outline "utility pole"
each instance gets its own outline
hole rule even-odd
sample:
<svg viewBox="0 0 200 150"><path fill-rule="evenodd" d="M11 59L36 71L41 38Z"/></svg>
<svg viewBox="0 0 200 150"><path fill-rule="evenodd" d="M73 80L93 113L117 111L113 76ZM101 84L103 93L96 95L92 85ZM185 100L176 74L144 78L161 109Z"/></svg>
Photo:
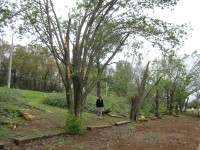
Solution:
<svg viewBox="0 0 200 150"><path fill-rule="evenodd" d="M3 39L0 39L1 43L0 48L0 72L2 68L1 64L2 62L2 57L3 45Z"/></svg>
<svg viewBox="0 0 200 150"><path fill-rule="evenodd" d="M10 88L11 81L11 77L12 63L12 55L14 47L13 43L14 33L12 35L12 42L10 52L10 57L9 66L8 79L8 88Z"/></svg>

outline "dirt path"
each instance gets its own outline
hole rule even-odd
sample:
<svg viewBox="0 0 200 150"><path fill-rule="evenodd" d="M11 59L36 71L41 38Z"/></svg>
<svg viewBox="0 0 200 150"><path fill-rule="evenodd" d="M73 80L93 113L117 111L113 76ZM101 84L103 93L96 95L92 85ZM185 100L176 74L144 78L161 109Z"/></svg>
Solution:
<svg viewBox="0 0 200 150"><path fill-rule="evenodd" d="M166 116L163 119L151 120L147 121L149 122L131 123L126 125L109 127L109 128L87 131L83 135L69 136L69 135L34 141L25 145L17 146L11 145L5 149L22 150L43 150L47 149L58 150L134 150L195 150L199 150L200 146L200 117L186 116L176 117ZM101 120L90 120L93 124L96 122L101 123Z"/></svg>

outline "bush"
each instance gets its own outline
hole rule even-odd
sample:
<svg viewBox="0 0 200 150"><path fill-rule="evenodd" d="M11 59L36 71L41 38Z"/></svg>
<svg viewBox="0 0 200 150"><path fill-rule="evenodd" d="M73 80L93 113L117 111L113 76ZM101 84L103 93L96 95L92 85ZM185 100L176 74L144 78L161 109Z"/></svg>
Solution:
<svg viewBox="0 0 200 150"><path fill-rule="evenodd" d="M102 96L102 97L104 101L104 109L112 108L112 112L124 114L128 114L128 113L130 110L130 105L127 103L126 98L122 97L113 97L115 96L106 97ZM96 112L96 103L97 97L95 96L89 95L87 98L86 102L84 106L85 111L90 112Z"/></svg>
<svg viewBox="0 0 200 150"><path fill-rule="evenodd" d="M83 119L81 117L77 117L70 112L68 112L66 117L66 121L65 132L69 134L80 134L82 133L84 128L83 123L82 125Z"/></svg>
<svg viewBox="0 0 200 150"><path fill-rule="evenodd" d="M149 117L151 114L152 107L152 103L150 99L146 99L142 104L140 112L140 114L146 116L144 117Z"/></svg>
<svg viewBox="0 0 200 150"><path fill-rule="evenodd" d="M118 113L125 114L129 114L130 110L130 105L127 101L126 98L122 97L116 97L111 95L110 97L104 97L103 95L104 103L104 109L106 109L111 108L113 112ZM60 93L52 93L50 96L44 99L43 103L48 105L55 106L63 108L67 107L66 106L66 96L64 94ZM84 105L84 111L88 112L92 112L95 113L96 111L96 103L97 97L92 95L88 95L86 101Z"/></svg>
<svg viewBox="0 0 200 150"><path fill-rule="evenodd" d="M44 99L43 102L45 104L58 107L65 108L67 105L66 95L62 93L53 93L51 94L50 95L50 96Z"/></svg>

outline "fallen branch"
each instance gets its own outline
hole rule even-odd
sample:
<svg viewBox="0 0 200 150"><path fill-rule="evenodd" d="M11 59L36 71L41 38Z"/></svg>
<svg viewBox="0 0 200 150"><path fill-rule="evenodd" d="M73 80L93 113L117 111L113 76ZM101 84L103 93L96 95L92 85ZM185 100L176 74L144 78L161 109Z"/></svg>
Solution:
<svg viewBox="0 0 200 150"><path fill-rule="evenodd" d="M105 110L101 113L103 114L107 114L111 112L111 109L109 108Z"/></svg>
<svg viewBox="0 0 200 150"><path fill-rule="evenodd" d="M119 126L117 125L123 125L131 122L129 121L122 121L121 122L117 122L113 125Z"/></svg>
<svg viewBox="0 0 200 150"><path fill-rule="evenodd" d="M124 118L124 116L121 116L116 114L112 114L108 113L109 116L119 118Z"/></svg>

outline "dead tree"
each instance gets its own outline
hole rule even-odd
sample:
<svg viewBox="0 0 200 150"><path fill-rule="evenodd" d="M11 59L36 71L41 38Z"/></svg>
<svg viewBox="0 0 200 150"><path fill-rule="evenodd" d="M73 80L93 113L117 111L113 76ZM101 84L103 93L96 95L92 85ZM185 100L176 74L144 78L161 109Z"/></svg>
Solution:
<svg viewBox="0 0 200 150"><path fill-rule="evenodd" d="M136 121L137 119L137 115L138 117L139 110L144 99L144 95L146 83L148 75L149 65L150 62L148 62L145 70L143 76L141 83L139 84L138 91L136 95L137 96L133 96L135 97L131 99L132 101L132 105L131 110L130 119Z"/></svg>

